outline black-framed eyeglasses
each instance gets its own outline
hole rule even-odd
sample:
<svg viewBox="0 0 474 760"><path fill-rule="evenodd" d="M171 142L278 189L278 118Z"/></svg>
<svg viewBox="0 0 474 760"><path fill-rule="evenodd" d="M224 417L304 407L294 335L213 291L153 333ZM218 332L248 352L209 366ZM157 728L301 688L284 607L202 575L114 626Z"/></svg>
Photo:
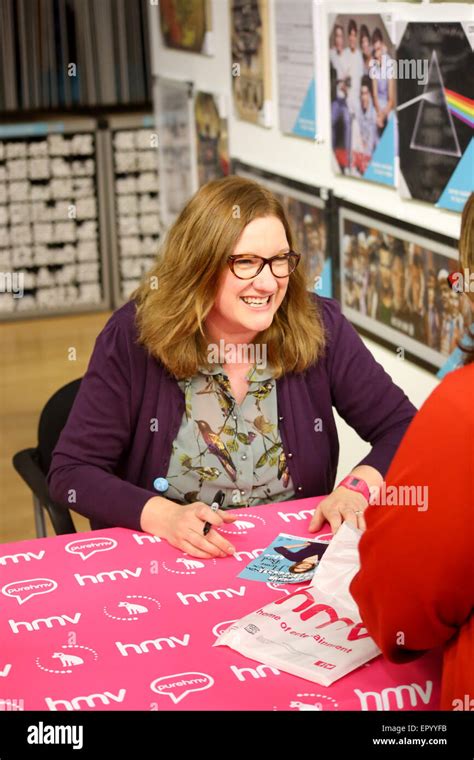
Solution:
<svg viewBox="0 0 474 760"><path fill-rule="evenodd" d="M241 254L228 256L227 262L234 275L240 279L251 279L257 276L262 270L265 265L269 265L273 275L278 278L288 277L297 268L301 255L293 251L289 251L288 253L280 254L269 258L265 258L257 255Z"/></svg>

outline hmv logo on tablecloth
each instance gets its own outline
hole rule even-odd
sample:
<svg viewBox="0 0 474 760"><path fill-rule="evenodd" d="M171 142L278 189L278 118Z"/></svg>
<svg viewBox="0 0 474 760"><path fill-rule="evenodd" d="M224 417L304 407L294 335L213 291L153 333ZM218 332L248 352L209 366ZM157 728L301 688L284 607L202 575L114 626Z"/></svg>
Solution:
<svg viewBox="0 0 474 760"><path fill-rule="evenodd" d="M16 599L20 605L23 604L35 596L49 593L57 589L58 585L56 581L46 578L33 578L11 582L5 585L1 590L6 597Z"/></svg>
<svg viewBox="0 0 474 760"><path fill-rule="evenodd" d="M102 583L107 581L128 580L131 578L139 578L142 572L142 568L139 567L134 570L128 569L120 569L101 572L95 575L82 575L77 573L73 574L75 579L79 585L84 586L88 582L93 584Z"/></svg>
<svg viewBox="0 0 474 760"><path fill-rule="evenodd" d="M232 555L235 560L239 562L252 560L261 555L265 550L264 548L258 548L248 551L242 551L236 552Z"/></svg>
<svg viewBox="0 0 474 760"><path fill-rule="evenodd" d="M278 516L287 524L293 520L300 521L310 519L314 513L314 509L306 509L300 511L296 513L291 513L277 512Z"/></svg>
<svg viewBox="0 0 474 760"><path fill-rule="evenodd" d="M158 637L155 639L149 639L136 643L126 643L118 641L114 642L117 649L122 656L127 657L131 654L147 654L151 651L154 652L169 648L173 649L177 647L185 647L189 646L190 640L190 634L185 633L182 638L173 635L168 637Z"/></svg>
<svg viewBox="0 0 474 760"><path fill-rule="evenodd" d="M17 564L22 561L30 562L31 560L35 560L40 561L45 555L45 551L41 550L40 552L36 553L30 552L7 555L0 556L0 566L6 566L8 563Z"/></svg>
<svg viewBox="0 0 474 760"><path fill-rule="evenodd" d="M151 690L159 695L165 695L169 697L174 704L178 704L187 696L193 692L202 691L211 688L214 684L214 679L208 674L197 672L185 672L161 677L154 680L150 685Z"/></svg>
<svg viewBox="0 0 474 760"><path fill-rule="evenodd" d="M371 691L363 692L358 689L354 689L354 692L359 699L362 711L376 710L379 711L389 711L397 709L412 709L416 707L421 703L424 705L428 705L432 696L433 682L430 680L426 682L424 687L420 684L415 683L386 688L379 692Z"/></svg>
<svg viewBox="0 0 474 760"><path fill-rule="evenodd" d="M98 538L80 539L70 542L64 547L66 552L71 554L80 556L83 560L87 560L92 556L98 553L112 550L116 548L118 544L116 540L108 537L96 537Z"/></svg>
<svg viewBox="0 0 474 760"><path fill-rule="evenodd" d="M79 621L81 617L81 613L77 612L72 616L70 616L65 614L53 616L46 618L40 618L30 621L16 621L11 618L8 622L13 633L17 634L21 632L20 627L28 632L40 630L47 628L52 628L58 625L63 627L67 625L76 625Z"/></svg>
<svg viewBox="0 0 474 760"><path fill-rule="evenodd" d="M50 697L45 697L45 701L48 708L51 711L68 710L66 711L80 710L84 708L95 709L99 709L112 705L113 708L116 703L123 703L126 693L126 688L120 688L117 694L107 691L100 693L94 693L89 695L74 697L69 700L61 699L54 699Z"/></svg>
<svg viewBox="0 0 474 760"><path fill-rule="evenodd" d="M245 595L246 587L241 585L238 589L232 589L232 588L203 591L199 594L189 593L185 594L181 592L177 592L177 596L183 604L187 606L191 604L190 599L198 603L207 602L211 599L218 600L225 598L229 599L238 596L242 597Z"/></svg>
<svg viewBox="0 0 474 760"><path fill-rule="evenodd" d="M133 533L133 538L136 543L140 546L146 545L150 543L160 543L162 538L148 534L143 534Z"/></svg>
<svg viewBox="0 0 474 760"><path fill-rule="evenodd" d="M314 509L305 509L298 512L293 513L289 512L286 513L282 512L277 513L281 520L287 523L294 521L309 521L314 513ZM315 539L319 541L331 541L334 536L332 532L330 533L324 533L314 536Z"/></svg>

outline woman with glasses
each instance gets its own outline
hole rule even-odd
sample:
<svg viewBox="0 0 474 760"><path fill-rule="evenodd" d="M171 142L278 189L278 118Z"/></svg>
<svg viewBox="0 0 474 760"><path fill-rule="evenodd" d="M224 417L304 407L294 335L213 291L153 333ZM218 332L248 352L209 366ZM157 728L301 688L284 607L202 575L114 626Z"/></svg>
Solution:
<svg viewBox="0 0 474 760"><path fill-rule="evenodd" d="M344 519L362 528L371 487L379 486L404 433L416 410L368 351L334 300L309 293L304 252L294 251L292 233L282 205L269 190L248 179L233 176L207 183L190 199L169 232L156 263L126 305L115 312L99 336L77 398L54 453L48 481L52 498L89 517L93 527L120 526L142 530L164 538L192 556L204 558L230 555L235 548L216 528L233 519L224 508L250 506L327 494L311 518L310 530L318 530L327 518L335 532ZM373 448L335 488L339 449L333 407ZM223 493L222 509L216 512L209 507L217 490ZM214 526L204 535L206 521Z"/></svg>

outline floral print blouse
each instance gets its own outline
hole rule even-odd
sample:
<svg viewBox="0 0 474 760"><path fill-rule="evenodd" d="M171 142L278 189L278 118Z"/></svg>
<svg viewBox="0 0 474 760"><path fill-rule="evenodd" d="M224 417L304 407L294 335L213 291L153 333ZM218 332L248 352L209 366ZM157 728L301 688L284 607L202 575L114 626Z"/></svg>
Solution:
<svg viewBox="0 0 474 760"><path fill-rule="evenodd" d="M221 364L215 364L211 370L201 366L195 376L178 382L185 397L185 413L177 436L173 444L170 462L166 478L170 486L162 496L183 504L198 501L210 504L218 490L224 491L226 497L223 506L245 506L289 500L294 497L294 490L279 433L276 384L271 367L262 368L254 365L247 374L249 385L247 394L239 406L233 395L228 377Z"/></svg>

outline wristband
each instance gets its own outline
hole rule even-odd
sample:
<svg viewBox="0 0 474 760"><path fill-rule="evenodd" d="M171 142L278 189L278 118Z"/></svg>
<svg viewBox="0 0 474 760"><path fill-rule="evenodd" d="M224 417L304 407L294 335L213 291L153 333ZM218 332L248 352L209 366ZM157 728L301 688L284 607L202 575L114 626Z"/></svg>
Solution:
<svg viewBox="0 0 474 760"><path fill-rule="evenodd" d="M370 500L370 491L368 486L366 482L358 477L349 475L340 482L337 487L342 486L351 490L362 494L366 499L369 504Z"/></svg>

